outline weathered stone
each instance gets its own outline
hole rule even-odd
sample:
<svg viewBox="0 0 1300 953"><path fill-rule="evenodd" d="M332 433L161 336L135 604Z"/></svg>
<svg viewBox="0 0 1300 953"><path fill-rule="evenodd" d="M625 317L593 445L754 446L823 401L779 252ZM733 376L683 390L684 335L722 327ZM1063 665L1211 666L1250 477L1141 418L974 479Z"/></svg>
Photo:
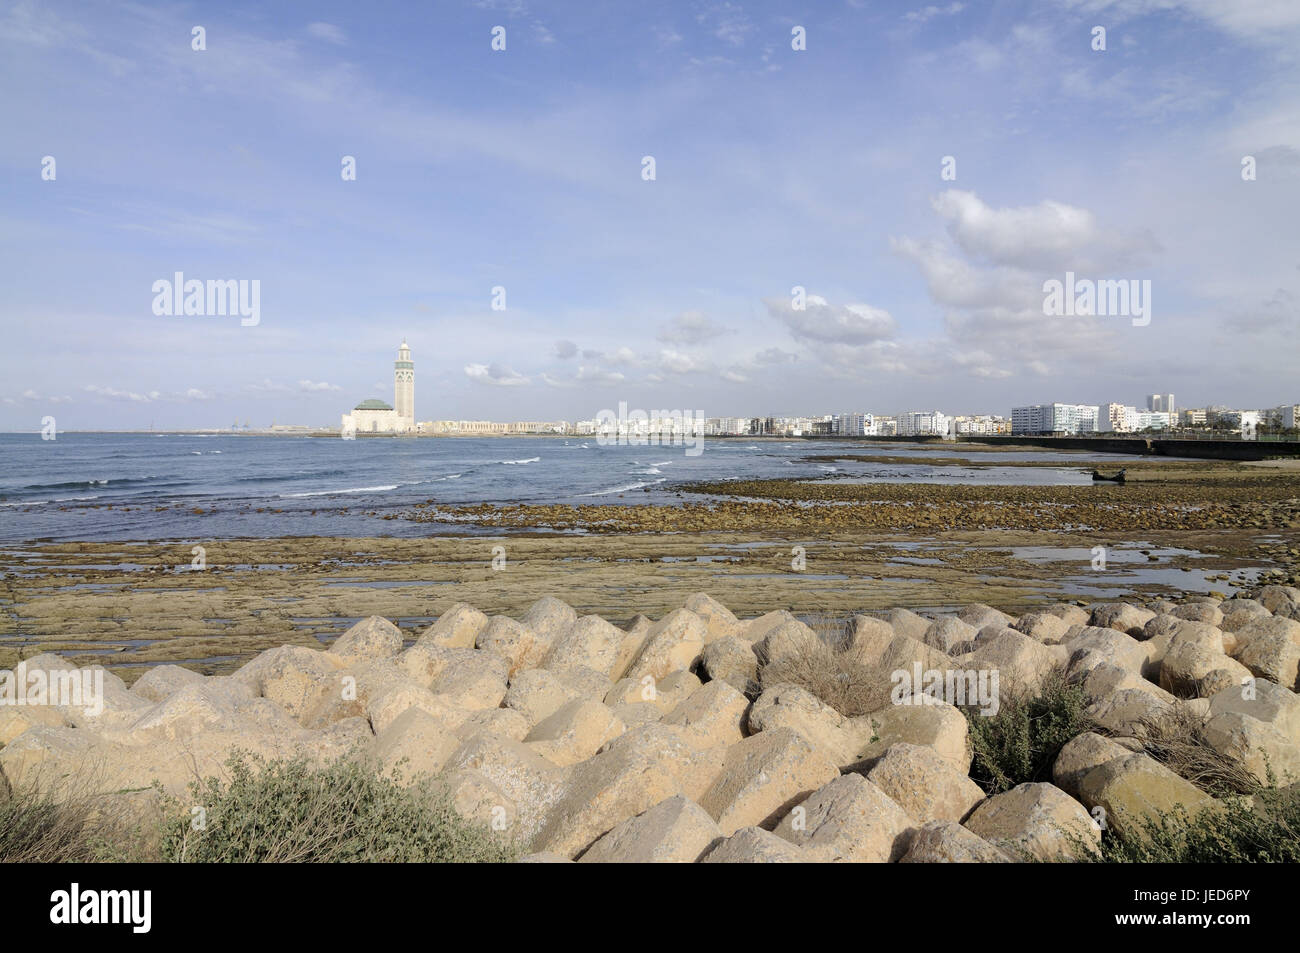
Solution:
<svg viewBox="0 0 1300 953"><path fill-rule="evenodd" d="M969 669L999 672L999 689L1003 692L1037 692L1054 671L1061 667L1065 661L1065 651L1059 647L1044 645L1015 630L1007 629L996 637L978 647L965 667Z"/></svg>
<svg viewBox="0 0 1300 953"><path fill-rule="evenodd" d="M169 664L152 667L141 676L131 688L132 692L153 703L162 701L171 694L184 687L202 683L206 680L203 675L176 665Z"/></svg>
<svg viewBox="0 0 1300 953"><path fill-rule="evenodd" d="M872 714L846 720L846 729L857 732L856 737L862 741L857 757L862 761L882 756L894 744L905 743L930 747L964 773L968 773L972 758L967 719L957 708L944 702L917 697L912 704L891 705Z"/></svg>
<svg viewBox="0 0 1300 953"><path fill-rule="evenodd" d="M1070 628L1070 624L1059 616L1048 612L1030 612L1021 616L1012 627L1039 642L1046 644L1057 644Z"/></svg>
<svg viewBox="0 0 1300 953"><path fill-rule="evenodd" d="M1141 635L1145 624L1157 613L1126 603L1111 603L1094 606L1090 618L1090 625L1094 627L1109 628L1133 636Z"/></svg>
<svg viewBox="0 0 1300 953"><path fill-rule="evenodd" d="M904 608L894 608L889 614L887 620L896 635L905 636L919 642L923 640L925 632L928 630L931 620Z"/></svg>
<svg viewBox="0 0 1300 953"><path fill-rule="evenodd" d="M803 852L792 843L762 828L751 826L742 828L720 842L702 858L701 863L804 863Z"/></svg>
<svg viewBox="0 0 1300 953"><path fill-rule="evenodd" d="M698 593L691 596L683 607L692 612L704 621L706 630L704 641L708 644L722 639L735 637L743 625L728 608L705 593Z"/></svg>
<svg viewBox="0 0 1300 953"><path fill-rule="evenodd" d="M517 835L521 843L527 843L537 834L550 811L562 795L567 774L523 743L481 732L468 737L448 759L443 769L449 773L469 768L479 771L489 780L516 811L511 832Z"/></svg>
<svg viewBox="0 0 1300 953"><path fill-rule="evenodd" d="M619 824L596 841L579 859L584 863L694 863L722 836L719 828L706 811L682 795L676 795L660 802L641 814Z"/></svg>
<svg viewBox="0 0 1300 953"><path fill-rule="evenodd" d="M591 757L607 742L623 733L625 725L610 708L599 702L588 700L575 700L569 702L532 728L524 740L529 747L556 765L568 766Z"/></svg>
<svg viewBox="0 0 1300 953"><path fill-rule="evenodd" d="M1210 603L1194 602L1179 606L1172 610L1170 614L1181 619L1202 623L1217 627L1222 623L1224 615L1220 608Z"/></svg>
<svg viewBox="0 0 1300 953"><path fill-rule="evenodd" d="M1005 863L1014 860L1009 855L959 824L951 821L939 820L925 823L914 832L907 853L901 858L900 863Z"/></svg>
<svg viewBox="0 0 1300 953"><path fill-rule="evenodd" d="M964 824L969 830L1018 858L1025 854L1039 861L1071 860L1075 857L1078 844L1099 844L1101 836L1100 829L1080 804L1067 794L1051 784L1030 782L993 796L976 808Z"/></svg>
<svg viewBox="0 0 1300 953"><path fill-rule="evenodd" d="M685 738L698 748L709 748L719 745L729 745L739 742L744 736L742 729L750 705L745 696L724 681L712 681L699 687L661 719L662 724L678 727Z"/></svg>
<svg viewBox="0 0 1300 953"><path fill-rule="evenodd" d="M808 626L799 620L789 620L769 630L763 639L752 644L760 665L766 665L778 660L802 653L817 645L820 641L818 635Z"/></svg>
<svg viewBox="0 0 1300 953"><path fill-rule="evenodd" d="M957 614L957 618L977 630L994 624L1006 627L1015 627L1011 624L1016 620L1007 614L989 605L977 603L964 606Z"/></svg>
<svg viewBox="0 0 1300 953"><path fill-rule="evenodd" d="M928 627L921 640L925 644L946 654L958 643L975 640L978 629L959 618L950 615L936 620Z"/></svg>
<svg viewBox="0 0 1300 953"><path fill-rule="evenodd" d="M1126 757L1133 753L1132 749L1094 732L1083 732L1067 742L1058 754L1053 766L1052 779L1054 784L1072 796L1079 798L1079 786L1085 776L1095 768L1110 761Z"/></svg>
<svg viewBox="0 0 1300 953"><path fill-rule="evenodd" d="M535 601L526 611L520 621L532 630L539 643L549 646L564 635L577 621L577 612L571 607L555 597L548 596Z"/></svg>
<svg viewBox="0 0 1300 953"><path fill-rule="evenodd" d="M370 616L352 625L329 647L329 653L346 663L394 657L402 651L404 641L401 631L389 621L379 616Z"/></svg>
<svg viewBox="0 0 1300 953"><path fill-rule="evenodd" d="M638 681L648 675L658 680L678 671L688 670L699 656L704 646L704 639L707 633L704 622L688 609L675 610L663 619L651 626L640 652L628 670L627 676Z"/></svg>
<svg viewBox="0 0 1300 953"><path fill-rule="evenodd" d="M817 862L890 862L899 860L906 851L916 824L902 808L871 781L857 774L847 774L835 778L804 799L779 822L774 833L800 847L807 860Z"/></svg>
<svg viewBox="0 0 1300 953"><path fill-rule="evenodd" d="M1180 805L1192 817L1213 803L1213 799L1195 786L1145 754L1134 753L1108 760L1088 771L1079 783L1078 797L1090 809L1102 808L1105 823L1123 836L1139 835L1146 820L1157 821Z"/></svg>
<svg viewBox="0 0 1300 953"><path fill-rule="evenodd" d="M897 634L891 624L886 620L866 615L854 615L849 622L845 650L852 652L866 664L876 664L882 659L889 645Z"/></svg>
<svg viewBox="0 0 1300 953"><path fill-rule="evenodd" d="M706 644L701 654L701 667L710 680L724 681L742 693L749 693L757 689L758 660L749 641L731 635Z"/></svg>
<svg viewBox="0 0 1300 953"><path fill-rule="evenodd" d="M621 653L625 633L596 615L588 615L579 619L565 632L554 641L542 662L542 667L555 671L563 671L578 667L584 667L608 676L613 672Z"/></svg>
<svg viewBox="0 0 1300 953"><path fill-rule="evenodd" d="M870 743L871 735L862 738L863 730L870 730L866 726L856 731L846 729L843 716L804 688L787 684L780 684L765 689L750 710L748 717L748 730L752 734L786 728L796 731L821 754L837 766L846 766L856 761L863 746Z"/></svg>
<svg viewBox="0 0 1300 953"><path fill-rule="evenodd" d="M742 827L770 825L811 792L839 774L835 765L815 750L805 738L789 728L777 728L744 739L727 750L722 772L698 802L718 823L724 834L730 834Z"/></svg>
<svg viewBox="0 0 1300 953"><path fill-rule="evenodd" d="M1212 715L1203 728L1204 739L1217 751L1241 763L1262 784L1275 784L1283 786L1300 782L1300 746L1274 724L1251 717L1240 710L1232 710Z"/></svg>
<svg viewBox="0 0 1300 953"><path fill-rule="evenodd" d="M475 608L464 603L457 603L445 612L430 626L421 633L416 642L417 646L439 646L451 648L473 648L479 634L489 621L487 615Z"/></svg>
<svg viewBox="0 0 1300 953"><path fill-rule="evenodd" d="M508 662L507 676L513 676L517 671L538 667L548 650L527 626L505 616L493 616L477 637L475 646L478 650L496 654Z"/></svg>
<svg viewBox="0 0 1300 953"><path fill-rule="evenodd" d="M1297 689L1297 677L1300 672L1300 646L1279 631L1255 633L1246 645L1237 653L1237 659L1251 674L1273 681L1290 690ZM1240 684L1239 676L1235 681Z"/></svg>
<svg viewBox="0 0 1300 953"><path fill-rule="evenodd" d="M951 762L937 754L932 748L900 743L891 746L866 774L867 778L894 801L918 824L933 820L948 820L959 822L984 798L984 792Z"/></svg>
<svg viewBox="0 0 1300 953"><path fill-rule="evenodd" d="M701 685L698 678L689 671L677 671L658 679L650 675L634 678L630 677L621 680L609 689L604 698L604 702L612 707L628 703L647 702L653 704L666 714Z"/></svg>
<svg viewBox="0 0 1300 953"><path fill-rule="evenodd" d="M423 775L432 777L440 772L446 762L464 741L440 720L422 709L413 708L407 710L392 721L383 732L373 738L366 753L384 774L392 774L407 783Z"/></svg>

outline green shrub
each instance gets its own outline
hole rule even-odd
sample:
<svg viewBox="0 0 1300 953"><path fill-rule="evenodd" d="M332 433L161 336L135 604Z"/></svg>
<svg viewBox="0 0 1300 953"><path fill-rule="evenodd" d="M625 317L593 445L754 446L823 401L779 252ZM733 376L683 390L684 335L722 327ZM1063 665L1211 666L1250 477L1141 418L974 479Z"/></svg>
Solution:
<svg viewBox="0 0 1300 953"><path fill-rule="evenodd" d="M1059 751L1069 740L1092 728L1093 724L1084 712L1085 700L1081 687L1067 683L1062 671L1057 670L1047 677L1039 690L1033 693L1008 693L1002 698L996 715L982 715L977 707L972 706L962 709L968 721L973 751L970 777L991 795L1003 792L1023 783L1050 780L1051 768Z"/></svg>
<svg viewBox="0 0 1300 953"><path fill-rule="evenodd" d="M208 778L190 785L191 803L168 799L160 844L163 860L176 862L509 862L517 859L518 851L514 844L457 813L445 788L432 779L421 779L407 787L356 758L342 758L322 767L301 758L267 761L258 756L233 756L227 764L227 779ZM196 829L194 807L203 808L201 829Z"/></svg>
<svg viewBox="0 0 1300 953"><path fill-rule="evenodd" d="M1300 863L1300 788L1293 786L1285 789L1262 788L1252 798L1234 795L1221 800L1217 809L1204 810L1191 819L1181 807L1168 814L1146 819L1142 828L1123 837L1113 833L1104 836L1100 857L1080 855L1081 860L1118 863Z"/></svg>

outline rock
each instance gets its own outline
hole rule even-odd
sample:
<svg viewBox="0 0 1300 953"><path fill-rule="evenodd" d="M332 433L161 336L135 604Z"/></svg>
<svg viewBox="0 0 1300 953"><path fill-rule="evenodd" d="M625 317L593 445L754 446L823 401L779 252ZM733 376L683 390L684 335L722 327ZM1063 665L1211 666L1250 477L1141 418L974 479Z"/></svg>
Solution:
<svg viewBox="0 0 1300 953"><path fill-rule="evenodd" d="M869 760L881 756L893 745L903 743L929 747L952 764L963 774L968 774L972 758L967 719L957 708L944 702L916 699L920 703L893 705L867 716L845 720L852 723L852 729L860 733L856 737L868 739L858 752L859 760Z"/></svg>
<svg viewBox="0 0 1300 953"><path fill-rule="evenodd" d="M1058 644L1070 628L1070 624L1059 616L1048 612L1031 612L1021 616L1012 627L1039 642L1046 644Z"/></svg>
<svg viewBox="0 0 1300 953"><path fill-rule="evenodd" d="M548 596L535 601L528 609L520 621L533 631L535 637L541 645L550 646L577 622L577 612L561 600Z"/></svg>
<svg viewBox="0 0 1300 953"><path fill-rule="evenodd" d="M606 743L624 733L625 725L610 708L599 702L588 700L574 700L565 704L554 713L533 727L525 738L525 744L556 765L568 766L591 757Z"/></svg>
<svg viewBox="0 0 1300 953"><path fill-rule="evenodd" d="M948 616L936 620L928 627L921 640L925 644L946 654L957 644L975 639L978 629L959 618Z"/></svg>
<svg viewBox="0 0 1300 953"><path fill-rule="evenodd" d="M515 830L518 815L516 807L511 801L482 771L472 768L461 768L442 775L440 781L457 813L482 826L508 834Z"/></svg>
<svg viewBox="0 0 1300 953"><path fill-rule="evenodd" d="M370 724L375 735L384 734L398 718L409 710L416 709L423 711L450 727L458 726L465 717L463 709L450 703L444 698L412 682L388 687L368 695L364 708L364 716Z"/></svg>
<svg viewBox="0 0 1300 953"><path fill-rule="evenodd" d="M999 691L1036 693L1050 676L1065 663L1065 651L1056 646L1046 646L1015 630L1007 629L990 641L980 645L971 656L965 667L970 670L999 671Z"/></svg>
<svg viewBox="0 0 1300 953"><path fill-rule="evenodd" d="M521 623L504 616L494 616L480 632L474 645L479 651L497 654L508 662L507 677L513 676L518 671L537 667L549 651L548 647L540 643L529 628Z"/></svg>
<svg viewBox="0 0 1300 953"><path fill-rule="evenodd" d="M787 684L779 684L764 690L748 714L748 730L752 734L786 728L796 731L827 759L838 766L847 766L857 760L861 751L871 740L873 734L868 724L846 728L843 716L804 688Z"/></svg>
<svg viewBox="0 0 1300 953"><path fill-rule="evenodd" d="M962 821L973 808L984 799L984 792L951 762L937 754L932 748L900 743L891 746L866 774L866 778L887 795L917 823L938 820Z"/></svg>
<svg viewBox="0 0 1300 953"><path fill-rule="evenodd" d="M944 820L926 822L915 831L906 854L901 858L900 863L1005 863L1013 860L1009 855L959 824Z"/></svg>
<svg viewBox="0 0 1300 953"><path fill-rule="evenodd" d="M1011 616L986 604L975 603L963 607L957 614L957 618L977 630L993 624L1005 627L1013 627L1012 623L1015 621Z"/></svg>
<svg viewBox="0 0 1300 953"><path fill-rule="evenodd" d="M680 794L660 802L641 814L619 824L596 841L579 859L584 863L694 863L722 837L716 822L699 806Z"/></svg>
<svg viewBox="0 0 1300 953"><path fill-rule="evenodd" d="M578 667L584 667L611 677L621 654L625 633L596 615L588 615L579 619L565 632L554 641L542 662L542 667L554 671L562 671Z"/></svg>
<svg viewBox="0 0 1300 953"><path fill-rule="evenodd" d="M878 663L878 667L892 677L898 672L913 673L916 664L920 663L923 671L947 669L953 667L953 660L945 653L908 636L898 634L886 647Z"/></svg>
<svg viewBox="0 0 1300 953"><path fill-rule="evenodd" d="M1120 689L1098 702L1086 706L1085 714L1100 726L1115 735L1132 737L1142 724L1166 717L1173 711L1173 705L1147 690L1133 689Z"/></svg>
<svg viewBox="0 0 1300 953"><path fill-rule="evenodd" d="M329 653L346 663L393 657L402 652L404 640L401 631L389 621L379 616L370 616L352 625L329 647Z"/></svg>
<svg viewBox="0 0 1300 953"><path fill-rule="evenodd" d="M1131 636L1137 636L1141 634L1144 626L1156 613L1125 603L1112 603L1094 606L1089 624L1094 627L1110 628Z"/></svg>
<svg viewBox="0 0 1300 953"><path fill-rule="evenodd" d="M1159 673L1159 683L1162 688L1179 697L1207 697L1223 689L1241 684L1241 680L1250 676L1250 671L1238 661L1204 647L1206 643L1193 640L1178 641L1175 634L1174 641L1162 660ZM1300 647L1296 654L1300 658Z"/></svg>
<svg viewBox="0 0 1300 953"><path fill-rule="evenodd" d="M738 743L744 736L742 729L750 705L745 696L724 681L711 681L696 689L660 720L662 724L678 727L685 738L696 747L702 749Z"/></svg>
<svg viewBox="0 0 1300 953"><path fill-rule="evenodd" d="M1058 754L1053 766L1052 779L1056 786L1077 799L1079 795L1079 786L1085 776L1095 768L1108 762L1126 757L1134 750L1094 732L1083 732L1066 743Z"/></svg>
<svg viewBox="0 0 1300 953"><path fill-rule="evenodd" d="M518 711L531 726L544 720L569 701L584 698L604 700L608 687L603 691L599 691L599 685L609 686L607 681L597 684L583 677L579 668L557 672L545 669L534 669L516 673L511 679L503 701L508 708ZM588 693L593 687L599 692L594 697Z"/></svg>
<svg viewBox="0 0 1300 953"><path fill-rule="evenodd" d="M965 823L967 829L1018 858L1025 855L1039 861L1071 860L1076 856L1076 844L1100 844L1101 830L1080 804L1067 794L1051 784L1030 782L993 796L976 808Z"/></svg>
<svg viewBox="0 0 1300 953"><path fill-rule="evenodd" d="M1207 624L1216 627L1223 621L1224 615L1220 608L1212 604L1196 602L1179 606L1172 610L1169 614L1181 619Z"/></svg>
<svg viewBox="0 0 1300 953"><path fill-rule="evenodd" d="M1220 607L1224 615L1222 622L1218 626L1222 631L1234 633L1257 619L1269 617L1270 613L1264 606L1255 600L1243 599L1232 599L1224 602Z"/></svg>
<svg viewBox="0 0 1300 953"><path fill-rule="evenodd" d="M700 617L685 609L678 609L650 627L647 633L643 646L627 673L628 677L639 680L648 675L658 680L675 672L689 669L702 652L707 631Z"/></svg>
<svg viewBox="0 0 1300 953"><path fill-rule="evenodd" d="M744 827L723 840L702 858L701 863L799 863L804 861L803 853L798 847L786 840L758 827Z"/></svg>
<svg viewBox="0 0 1300 953"><path fill-rule="evenodd" d="M701 667L710 680L726 682L742 693L749 694L757 691L757 680L758 660L751 643L735 635L713 641L706 645L701 654Z"/></svg>
<svg viewBox="0 0 1300 953"><path fill-rule="evenodd" d="M1104 661L1140 675L1156 673L1149 665L1150 651L1144 643L1114 628L1089 626L1070 630L1062 641L1070 656L1068 671L1071 675ZM1088 652L1091 661L1082 665L1078 657L1084 652ZM1139 634L1143 631L1139 626Z"/></svg>
<svg viewBox="0 0 1300 953"><path fill-rule="evenodd" d="M852 653L862 660L864 664L872 665L878 663L883 657L889 645L897 634L890 623L885 620L865 615L855 615L851 618L848 628L845 650Z"/></svg>
<svg viewBox="0 0 1300 953"><path fill-rule="evenodd" d="M1237 661L1254 675L1273 681L1290 690L1297 689L1297 677L1300 672L1300 645L1278 631L1253 634L1249 642L1237 653ZM1240 685L1240 676L1233 680Z"/></svg>
<svg viewBox="0 0 1300 953"><path fill-rule="evenodd" d="M761 667L778 660L806 652L820 643L819 637L809 626L797 620L789 620L769 630L766 636L761 640L753 643L753 650L759 661Z"/></svg>
<svg viewBox="0 0 1300 953"><path fill-rule="evenodd" d="M233 674L233 678L246 684L256 693L280 706L293 718L301 719L323 690L332 690L339 684L341 664L326 653L298 646L284 646L261 653Z"/></svg>
<svg viewBox="0 0 1300 953"><path fill-rule="evenodd" d="M1062 618L1070 626L1088 624L1090 613L1078 606L1067 604L1058 604L1050 607L1044 611Z"/></svg>
<svg viewBox="0 0 1300 953"><path fill-rule="evenodd" d="M447 703L454 707L464 709L497 708L507 695L509 663L504 657L488 651L473 651L441 671L429 684L429 689L436 694L443 696Z"/></svg>
<svg viewBox="0 0 1300 953"><path fill-rule="evenodd" d="M890 862L900 860L908 847L916 825L904 810L868 779L856 774L847 774L835 778L802 801L781 820L773 833L800 847L806 859L815 862Z"/></svg>
<svg viewBox="0 0 1300 953"><path fill-rule="evenodd" d="M416 642L416 646L438 646L450 648L473 648L479 634L488 624L488 616L477 609L464 603L457 603L445 612L430 626L421 633Z"/></svg>
<svg viewBox="0 0 1300 953"><path fill-rule="evenodd" d="M158 665L149 669L136 681L130 691L152 703L160 702L183 687L202 683L206 680L203 675L176 665Z"/></svg>
<svg viewBox="0 0 1300 953"><path fill-rule="evenodd" d="M1100 819L1123 836L1139 835L1146 820L1158 820L1180 806L1192 817L1214 802L1212 798L1168 768L1142 753L1131 753L1122 757L1108 760L1086 773L1079 784L1079 799L1097 816L1095 809L1099 807L1105 812Z"/></svg>
<svg viewBox="0 0 1300 953"><path fill-rule="evenodd" d="M785 610L777 610L740 624L742 625L737 635L753 644L760 642L772 631L784 624L798 621L791 613Z"/></svg>
<svg viewBox="0 0 1300 953"><path fill-rule="evenodd" d="M706 631L704 642L710 644L721 639L736 637L743 625L729 609L706 593L698 593L693 595L686 601L685 608L704 620Z"/></svg>
<svg viewBox="0 0 1300 953"><path fill-rule="evenodd" d="M1283 786L1300 781L1300 747L1276 725L1251 717L1238 709L1211 715L1203 730L1204 738L1218 752L1241 763L1261 784L1276 784Z"/></svg>
<svg viewBox="0 0 1300 953"><path fill-rule="evenodd" d="M522 743L479 731L467 738L447 760L443 769L449 773L464 769L475 769L494 785L503 799L515 808L515 818L511 831L523 843L528 843L541 828L550 811L562 796L566 779L566 773Z"/></svg>
<svg viewBox="0 0 1300 953"><path fill-rule="evenodd" d="M727 750L721 774L699 800L700 805L717 821L725 836L745 826L761 826L773 824L796 803L840 773L834 764L816 751L806 739L789 728L777 728L744 739Z"/></svg>
<svg viewBox="0 0 1300 953"><path fill-rule="evenodd" d="M1238 654L1258 638L1284 638L1300 646L1300 623L1288 618L1273 616L1257 617L1234 632Z"/></svg>
<svg viewBox="0 0 1300 953"><path fill-rule="evenodd" d="M457 732L464 736L480 731L521 742L528 734L531 727L524 716L516 710L506 708L470 710L461 712L459 723L456 727Z"/></svg>
<svg viewBox="0 0 1300 953"><path fill-rule="evenodd" d="M392 774L407 784L421 776L436 776L464 741L441 721L427 712L417 708L407 710L393 720L384 731L373 738L367 750L367 755L384 774Z"/></svg>
<svg viewBox="0 0 1300 953"><path fill-rule="evenodd" d="M659 680L648 674L640 678L624 678L610 688L604 698L605 703L613 707L626 703L647 702L653 704L666 714L702 684L690 671L677 671Z"/></svg>
<svg viewBox="0 0 1300 953"><path fill-rule="evenodd" d="M1300 745L1300 696L1293 692L1269 680L1252 680L1249 693L1241 686L1223 689L1209 700L1208 713L1210 717L1231 712L1238 712L1268 724L1279 731L1293 743Z"/></svg>
<svg viewBox="0 0 1300 953"><path fill-rule="evenodd" d="M887 620L896 635L907 637L917 641L923 641L925 633L929 628L931 620L904 608L894 608L890 613Z"/></svg>
<svg viewBox="0 0 1300 953"><path fill-rule="evenodd" d="M1292 609L1300 605L1300 589L1287 586L1268 585L1260 588L1255 594L1255 599L1270 612L1276 614L1285 614L1285 610Z"/></svg>
<svg viewBox="0 0 1300 953"><path fill-rule="evenodd" d="M621 823L678 794L691 795L681 780L702 765L703 757L670 729L657 725L646 725L626 732L591 758L572 766L561 797L551 808L533 845L534 849L551 851L576 858L603 835Z"/></svg>

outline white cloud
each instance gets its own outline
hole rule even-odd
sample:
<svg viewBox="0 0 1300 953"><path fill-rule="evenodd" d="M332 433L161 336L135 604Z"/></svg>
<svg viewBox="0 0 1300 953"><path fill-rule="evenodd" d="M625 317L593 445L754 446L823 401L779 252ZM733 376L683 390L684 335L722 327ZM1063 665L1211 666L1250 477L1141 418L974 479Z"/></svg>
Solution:
<svg viewBox="0 0 1300 953"><path fill-rule="evenodd" d="M496 386L519 386L528 384L530 379L508 367L494 363L489 365L479 364L471 364L465 365L464 370L465 375L475 382Z"/></svg>
<svg viewBox="0 0 1300 953"><path fill-rule="evenodd" d="M318 39L338 45L346 45L347 37L344 31L336 25L324 22L313 22L307 28L308 34Z"/></svg>

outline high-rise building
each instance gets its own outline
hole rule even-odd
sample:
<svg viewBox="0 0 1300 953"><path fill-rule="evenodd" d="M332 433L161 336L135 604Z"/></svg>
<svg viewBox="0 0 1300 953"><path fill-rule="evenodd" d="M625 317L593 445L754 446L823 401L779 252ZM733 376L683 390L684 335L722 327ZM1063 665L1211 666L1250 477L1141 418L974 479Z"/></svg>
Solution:
<svg viewBox="0 0 1300 953"><path fill-rule="evenodd" d="M414 391L414 368L409 347L404 338L399 349L398 359L394 362L394 385L395 395L394 406L399 422L400 429L415 430Z"/></svg>
<svg viewBox="0 0 1300 953"><path fill-rule="evenodd" d="M1012 408L1012 433L1039 434L1061 433L1074 434L1097 431L1100 406L1053 403L1051 404L1016 407Z"/></svg>

